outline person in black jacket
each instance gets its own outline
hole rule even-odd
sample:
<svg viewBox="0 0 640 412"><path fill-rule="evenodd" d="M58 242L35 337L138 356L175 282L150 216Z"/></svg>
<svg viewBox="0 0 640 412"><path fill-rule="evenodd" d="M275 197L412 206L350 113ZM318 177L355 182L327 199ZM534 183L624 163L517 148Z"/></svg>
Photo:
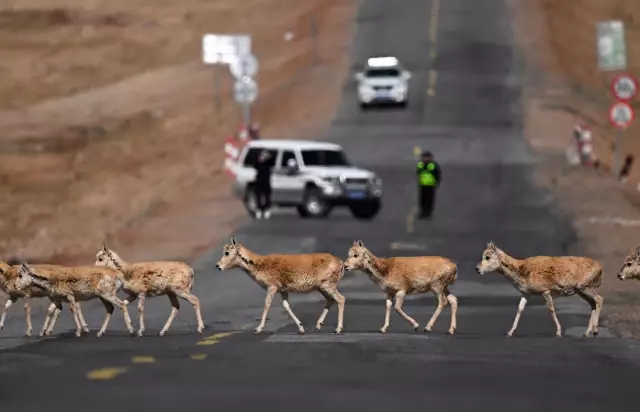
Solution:
<svg viewBox="0 0 640 412"><path fill-rule="evenodd" d="M269 162L271 158L270 154L267 150L263 150L260 154L254 167L256 171L255 184L258 210L256 214L256 218L260 219L262 218L269 219L270 215L271 201L271 177L272 171Z"/></svg>

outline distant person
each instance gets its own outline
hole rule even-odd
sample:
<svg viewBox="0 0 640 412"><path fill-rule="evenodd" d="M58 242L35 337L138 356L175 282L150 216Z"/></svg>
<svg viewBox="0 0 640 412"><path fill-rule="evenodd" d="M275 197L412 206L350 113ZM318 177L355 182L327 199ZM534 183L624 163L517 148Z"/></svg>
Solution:
<svg viewBox="0 0 640 412"><path fill-rule="evenodd" d="M418 217L421 219L431 219L436 196L436 192L439 187L441 180L441 171L439 165L434 159L433 154L429 151L422 152L422 160L417 165L417 172L419 187L419 202L420 212Z"/></svg>
<svg viewBox="0 0 640 412"><path fill-rule="evenodd" d="M248 130L249 134L249 139L252 140L259 140L260 138L260 127L259 123L254 123L249 126Z"/></svg>
<svg viewBox="0 0 640 412"><path fill-rule="evenodd" d="M256 218L259 219L263 218L268 219L270 218L271 199L271 177L272 171L269 162L271 155L267 150L263 150L260 154L254 167L256 171L255 183L256 191L256 198L258 210L256 213Z"/></svg>
<svg viewBox="0 0 640 412"><path fill-rule="evenodd" d="M619 173L619 180L623 182L626 182L631 171L634 161L634 157L631 153L625 157L625 159L624 163Z"/></svg>

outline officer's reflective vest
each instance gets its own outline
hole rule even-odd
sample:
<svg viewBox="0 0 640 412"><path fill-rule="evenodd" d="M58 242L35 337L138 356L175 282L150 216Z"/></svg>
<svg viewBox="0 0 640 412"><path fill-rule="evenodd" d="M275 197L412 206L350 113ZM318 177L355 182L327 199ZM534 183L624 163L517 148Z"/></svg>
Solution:
<svg viewBox="0 0 640 412"><path fill-rule="evenodd" d="M436 179L432 172L435 170L435 163L431 162L426 164L426 166L424 162L418 162L417 168L419 172L418 177L419 175L419 184L422 186L435 186L437 183Z"/></svg>

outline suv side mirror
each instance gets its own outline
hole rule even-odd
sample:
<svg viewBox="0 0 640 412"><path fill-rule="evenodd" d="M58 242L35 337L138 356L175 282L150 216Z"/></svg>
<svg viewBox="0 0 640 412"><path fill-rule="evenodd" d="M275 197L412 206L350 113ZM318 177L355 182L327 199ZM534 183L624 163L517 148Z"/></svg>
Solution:
<svg viewBox="0 0 640 412"><path fill-rule="evenodd" d="M403 77L407 80L409 80L412 76L410 72L406 71L403 72Z"/></svg>
<svg viewBox="0 0 640 412"><path fill-rule="evenodd" d="M354 74L354 78L359 81L362 81L364 78L364 74L362 72L358 72Z"/></svg>
<svg viewBox="0 0 640 412"><path fill-rule="evenodd" d="M291 175L299 173L299 168L297 163L295 159L289 159L287 162L286 169L287 173Z"/></svg>

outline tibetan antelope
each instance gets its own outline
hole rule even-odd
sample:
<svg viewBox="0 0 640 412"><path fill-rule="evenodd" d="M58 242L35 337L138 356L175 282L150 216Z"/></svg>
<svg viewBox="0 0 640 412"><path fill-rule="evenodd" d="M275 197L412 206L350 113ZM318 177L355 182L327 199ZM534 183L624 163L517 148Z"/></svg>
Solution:
<svg viewBox="0 0 640 412"><path fill-rule="evenodd" d="M489 241L482 255L482 260L476 267L476 271L481 274L495 271L505 276L518 290L522 295L512 327L506 335L510 338L515 332L521 315L525 307L530 295L542 295L556 327L556 336L562 336L562 329L555 312L552 296L570 296L577 294L589 304L592 310L590 320L584 336L595 335L599 334L599 318L604 299L595 290L600 286L603 272L602 265L592 259L586 257L566 256L557 257L537 256L519 260L508 255Z"/></svg>
<svg viewBox="0 0 640 412"><path fill-rule="evenodd" d="M316 290L320 292L327 301L316 325L317 332L321 329L328 312L335 301L338 305L338 323L335 333L339 335L343 330L343 320L345 299L337 289L337 285L344 273L344 266L340 259L330 254L322 253L291 255L280 254L260 255L251 251L236 241L234 237L223 249L223 256L215 267L220 271L236 267L240 268L262 287L267 291L265 302L260 324L255 329L255 333L261 333L265 326L267 315L276 292L280 293L285 310L297 326L300 334L304 334L305 330L302 324L292 311L289 304L289 292L300 293L306 293Z"/></svg>
<svg viewBox="0 0 640 412"><path fill-rule="evenodd" d="M66 301L73 315L76 326L76 336L81 337L82 329L78 314L78 302L99 298L105 307L107 313L97 336L100 337L104 334L116 305L123 311L126 326L130 334L134 332L126 305L118 298L116 294L122 283L119 279L117 271L113 269L93 266L59 267L34 269L22 261L16 285L20 291L35 285L46 290L56 309L48 314L49 325L45 333L49 336L62 309L62 301Z"/></svg>
<svg viewBox="0 0 640 412"><path fill-rule="evenodd" d="M150 262L128 263L123 260L104 243L102 250L97 253L95 265L100 266L105 266L115 269L119 272L124 283L122 287L127 295L126 305L138 299L139 323L138 336L142 336L145 330L144 317L144 304L146 297L167 295L171 303L172 311L164 326L159 333L160 336L165 336L180 308L178 297L187 301L192 304L195 310L197 321L197 332L202 334L204 327L200 307L200 300L191 293L195 278L193 268L182 262L172 262L164 261Z"/></svg>
<svg viewBox="0 0 640 412"><path fill-rule="evenodd" d="M617 275L620 280L633 279L640 280L640 247L637 247L635 251L630 248L624 260L623 265Z"/></svg>
<svg viewBox="0 0 640 412"><path fill-rule="evenodd" d="M27 327L25 335L30 337L32 333L31 312L30 300L36 298L41 298L48 297L48 292L44 289L36 285L32 285L21 290L16 289L16 283L21 265L8 265L6 262L0 261L0 289L8 295L8 299L5 303L0 321L0 330L3 329L7 314L9 308L21 298L25 301L24 307L26 318ZM88 332L89 328L84 319L79 304L78 307L78 315L84 332ZM59 268L62 266L54 265L31 265L34 270L52 268ZM48 314L39 336L44 336L50 317ZM55 304L51 303L47 313L51 314L55 309Z"/></svg>
<svg viewBox="0 0 640 412"><path fill-rule="evenodd" d="M430 332L443 309L449 303L451 307L451 321L448 333L454 335L457 325L457 313L458 303L457 299L448 289L454 283L457 277L457 265L447 258L438 256L402 257L383 258L377 257L366 248L361 240L354 242L348 253L348 257L345 263L345 270L351 270L360 269L366 272L372 281L386 293L386 309L384 323L380 331L385 334L389 327L391 305L395 296L395 311L413 326L414 331L418 330L419 324L404 312L402 307L405 296L431 291L438 298L438 306L423 331Z"/></svg>

